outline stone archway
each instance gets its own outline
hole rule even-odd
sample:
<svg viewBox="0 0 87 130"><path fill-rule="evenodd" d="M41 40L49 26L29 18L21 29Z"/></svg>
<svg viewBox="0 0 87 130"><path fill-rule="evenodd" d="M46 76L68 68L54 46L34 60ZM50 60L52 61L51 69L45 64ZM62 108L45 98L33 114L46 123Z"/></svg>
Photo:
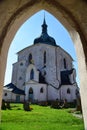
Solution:
<svg viewBox="0 0 87 130"><path fill-rule="evenodd" d="M5 71L7 58L8 50L12 40L16 32L23 23L31 16L38 11L42 9L44 9L46 10L55 16L65 27L69 33L72 39L75 46L77 56L78 60L79 72L80 82L81 92L81 96L83 112L85 127L86 130L87 128L87 121L86 123L87 116L86 118L87 112L86 94L87 92L86 82L87 80L87 64L86 66L87 60L87 44L86 46L87 41L86 37L87 31L86 27L87 25L87 19L86 14L87 10L86 5L87 4L85 1L81 0L77 1L73 0L70 1L64 0L61 2L58 0L35 0L37 1L27 0L23 1L17 0L11 2L11 1L8 0L4 2L2 1L0 1L0 11L1 21L0 23L1 27L0 34L0 104L1 106L2 92L3 84ZM6 9L6 12L3 10ZM84 11L83 9L84 7Z"/></svg>

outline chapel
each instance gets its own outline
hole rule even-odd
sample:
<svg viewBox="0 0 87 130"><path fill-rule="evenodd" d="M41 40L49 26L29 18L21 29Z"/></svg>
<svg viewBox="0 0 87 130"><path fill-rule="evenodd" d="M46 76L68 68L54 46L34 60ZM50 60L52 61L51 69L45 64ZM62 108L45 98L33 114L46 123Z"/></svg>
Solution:
<svg viewBox="0 0 87 130"><path fill-rule="evenodd" d="M5 85L3 96L4 99L16 102L30 101L34 103L36 103L42 101L46 101L65 100L65 98L68 102L72 102L76 100L76 92L78 88L76 81L76 71L74 67L73 69L73 58L62 48L58 45L53 37L49 36L47 29L48 26L46 22L45 18L44 18L42 26L42 30L41 34L38 38L34 39L34 41L32 45L27 47L17 53L18 57L18 61L15 63L13 65L12 79L11 83L17 87L17 89L9 89L13 91L8 91L8 86L7 88ZM21 93L20 90L23 92L24 90L24 93Z"/></svg>

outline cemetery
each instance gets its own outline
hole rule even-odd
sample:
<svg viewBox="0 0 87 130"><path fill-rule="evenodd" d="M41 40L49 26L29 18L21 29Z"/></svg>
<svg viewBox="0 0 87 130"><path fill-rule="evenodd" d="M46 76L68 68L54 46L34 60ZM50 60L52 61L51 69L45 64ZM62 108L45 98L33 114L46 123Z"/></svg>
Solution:
<svg viewBox="0 0 87 130"><path fill-rule="evenodd" d="M60 109L56 109L49 107L51 106L47 106L33 105L32 104L28 107L32 110L30 111L28 111L24 110L23 104L13 103L10 104L10 109L2 110L2 118L1 122L0 127L1 130L29 130L27 129L32 130L36 129L39 130L49 130L47 129L54 130L52 129L59 130L82 130L84 129L83 120L82 118L77 118L79 117L73 116L71 110L75 110L73 109L68 109L70 108L64 109L66 108ZM79 111L77 112L81 114Z"/></svg>

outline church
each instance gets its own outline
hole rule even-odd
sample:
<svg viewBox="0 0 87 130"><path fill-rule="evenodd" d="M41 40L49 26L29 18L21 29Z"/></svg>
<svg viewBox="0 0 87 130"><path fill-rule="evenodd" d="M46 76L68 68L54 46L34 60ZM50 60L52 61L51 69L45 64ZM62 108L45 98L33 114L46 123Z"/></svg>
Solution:
<svg viewBox="0 0 87 130"><path fill-rule="evenodd" d="M73 58L63 49L59 46L57 44L54 38L50 36L49 35L47 31L48 24L47 26L46 22L45 18L44 18L42 26L42 31L40 37L36 38L31 46L25 48L17 53L18 57L18 61L15 63L13 65L12 79L11 83L17 87L18 89L18 91L24 91L24 94L20 92L19 93L16 91L8 91L13 89L8 89L8 87L6 86L4 87L3 98L4 100L8 100L14 102L20 102L29 101L35 103L43 101L47 101L64 100L66 99L69 102L74 102L72 101L76 100L76 92L78 88L76 81L76 71L74 67L73 69Z"/></svg>

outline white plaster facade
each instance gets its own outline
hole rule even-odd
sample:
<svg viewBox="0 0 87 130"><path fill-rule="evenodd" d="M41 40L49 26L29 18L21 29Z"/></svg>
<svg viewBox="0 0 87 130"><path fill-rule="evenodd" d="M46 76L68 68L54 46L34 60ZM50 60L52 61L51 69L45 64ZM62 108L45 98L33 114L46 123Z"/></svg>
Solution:
<svg viewBox="0 0 87 130"><path fill-rule="evenodd" d="M55 40L47 34L47 26L45 20L45 18L42 27L42 33L40 37L35 39L34 42L34 44L18 52L18 60L17 62L13 64L12 83L18 87L19 88L25 91L25 96L20 99L20 101L28 100L32 100L32 102L41 101L46 101L55 100L57 99L62 100L67 99L68 102L73 102L76 98L76 90L78 89L76 81L76 73L74 68L73 67L73 60L71 56L59 46L57 45L56 44ZM70 92L69 93L67 92L68 88Z"/></svg>
<svg viewBox="0 0 87 130"><path fill-rule="evenodd" d="M12 92L7 89L4 88L3 95L3 99L6 101L10 101L12 96Z"/></svg>
<svg viewBox="0 0 87 130"><path fill-rule="evenodd" d="M25 90L25 94L26 94L25 98L26 102L27 100L31 101L31 100L35 102L42 101L47 101L47 85L45 84L40 84L36 82L31 81L33 82L28 82L26 85ZM32 87L33 93L31 99L28 98L30 98L29 95L29 91ZM42 93L40 92L42 87L43 91Z"/></svg>
<svg viewBox="0 0 87 130"><path fill-rule="evenodd" d="M61 98L62 100L67 99L68 102L73 102L76 98L76 86L72 85L74 86L66 85L62 85L61 90L60 88ZM69 92L68 93L68 91L69 91ZM66 97L66 95L67 95L67 96Z"/></svg>
<svg viewBox="0 0 87 130"><path fill-rule="evenodd" d="M29 89L32 87L34 95L34 97L33 97L35 101L40 101L62 99L67 99L68 102L75 100L76 98L75 92L77 88L77 86L76 84L72 85L62 85L60 89L58 90L59 86L61 82L61 71L71 70L73 66L72 64L73 60L70 55L63 50L63 49L58 46L57 47L50 45L43 44L39 43L40 44L33 45L26 48L18 52L18 62L14 64L13 63L13 68L12 83L13 83L18 87L21 89L25 90L25 95L26 93L25 100L29 100ZM45 84L39 83L39 73L41 72L43 76L45 72L46 73L45 78L46 82ZM76 83L75 78L74 74L72 73L70 76L71 84ZM33 68L34 72L34 79L32 80L30 80L30 73ZM44 67L44 52L46 52L46 67ZM32 60L33 60L31 64L29 62L29 55L32 54ZM40 92L41 87L43 87L44 91L44 92L42 95ZM69 94L67 94L67 89L69 88L71 89L71 93ZM66 68L64 68L64 58L66 61ZM60 91L61 89L61 94L60 96ZM74 78L72 78L73 76Z"/></svg>
<svg viewBox="0 0 87 130"><path fill-rule="evenodd" d="M12 93L11 88L10 90L6 88L4 88L3 93L3 99L7 102L23 102L24 100L24 95L20 95L18 94Z"/></svg>

